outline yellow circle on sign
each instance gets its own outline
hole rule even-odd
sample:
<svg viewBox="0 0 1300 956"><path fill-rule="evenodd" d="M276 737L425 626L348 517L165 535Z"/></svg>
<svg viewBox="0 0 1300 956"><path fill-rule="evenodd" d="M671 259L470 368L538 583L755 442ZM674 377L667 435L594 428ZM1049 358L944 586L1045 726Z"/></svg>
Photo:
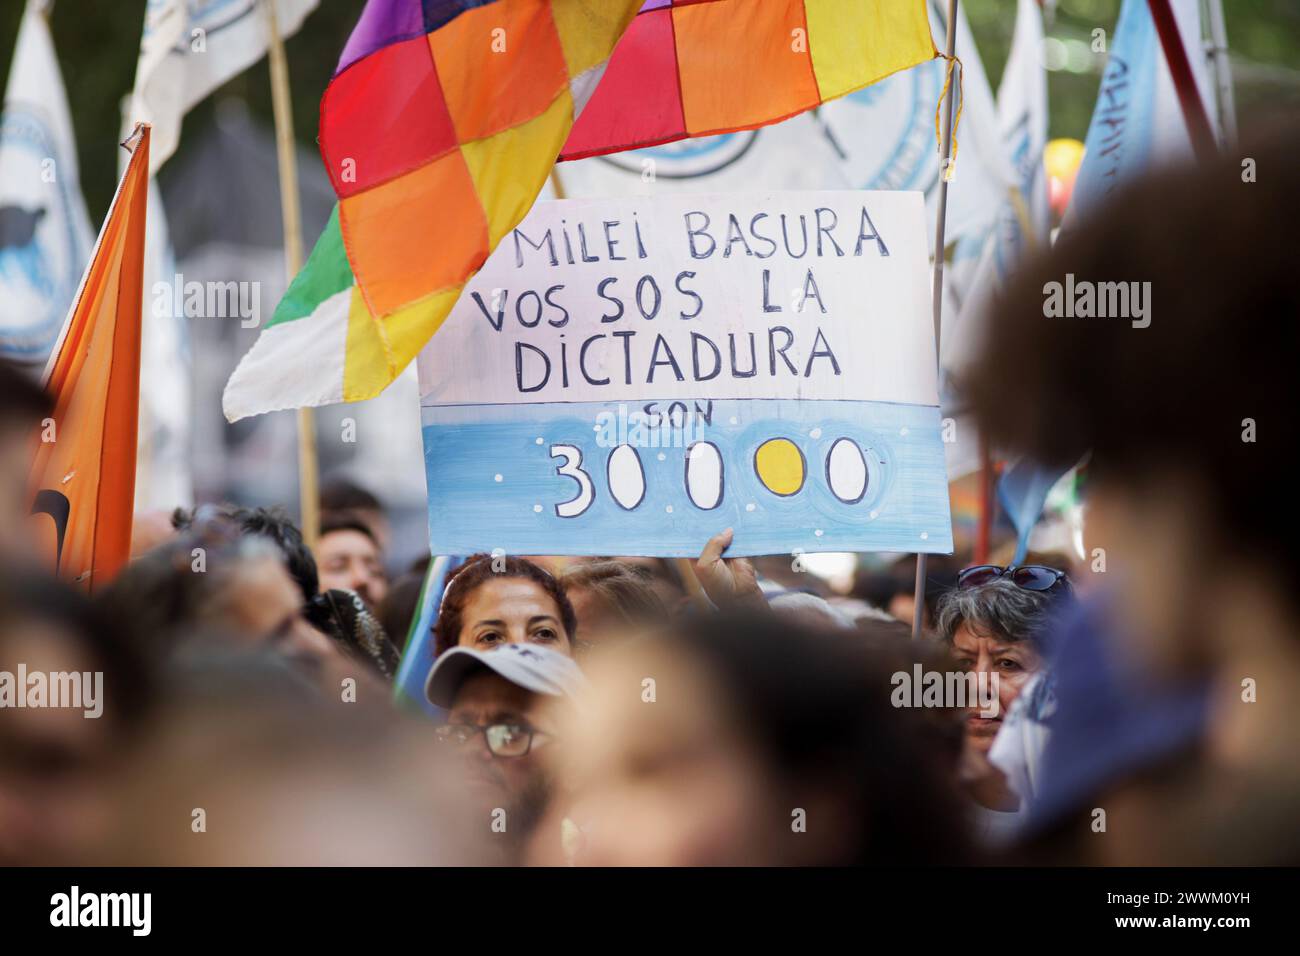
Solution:
<svg viewBox="0 0 1300 956"><path fill-rule="evenodd" d="M805 462L801 451L790 439L776 438L764 442L755 452L755 470L763 485L773 493L782 496L789 496L798 492L804 483L805 473Z"/></svg>

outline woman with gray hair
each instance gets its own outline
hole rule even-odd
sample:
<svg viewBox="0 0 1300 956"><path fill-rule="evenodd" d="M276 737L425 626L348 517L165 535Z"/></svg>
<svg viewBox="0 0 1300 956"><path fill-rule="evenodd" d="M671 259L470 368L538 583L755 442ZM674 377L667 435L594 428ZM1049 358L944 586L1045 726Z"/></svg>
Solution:
<svg viewBox="0 0 1300 956"><path fill-rule="evenodd" d="M1051 611L1070 588L1065 572L1039 565L1003 567L984 565L961 570L955 588L941 597L937 610L936 629L957 667L986 683L997 705L991 709L978 701L969 701L965 711L962 781L974 803L977 831L990 843L1002 843L1015 832L1022 807L1020 796L1010 787L1004 774L989 760L989 753L1012 704L1043 669L1042 631Z"/></svg>

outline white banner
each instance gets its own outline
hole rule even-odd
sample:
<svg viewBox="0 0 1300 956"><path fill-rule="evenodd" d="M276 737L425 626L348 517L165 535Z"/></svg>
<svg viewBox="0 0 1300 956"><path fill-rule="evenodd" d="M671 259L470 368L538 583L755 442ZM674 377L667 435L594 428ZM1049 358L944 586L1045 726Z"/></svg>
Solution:
<svg viewBox="0 0 1300 956"><path fill-rule="evenodd" d="M183 115L220 85L261 59L269 47L268 24L262 0L148 0L130 120L153 123L150 173L154 174L177 149ZM307 15L317 7L318 0L274 0L279 32L284 39L296 32Z"/></svg>
<svg viewBox="0 0 1300 956"><path fill-rule="evenodd" d="M0 119L0 357L41 369L61 329L87 263L93 237L80 187L75 142L66 96L42 1L29 0L20 27Z"/></svg>

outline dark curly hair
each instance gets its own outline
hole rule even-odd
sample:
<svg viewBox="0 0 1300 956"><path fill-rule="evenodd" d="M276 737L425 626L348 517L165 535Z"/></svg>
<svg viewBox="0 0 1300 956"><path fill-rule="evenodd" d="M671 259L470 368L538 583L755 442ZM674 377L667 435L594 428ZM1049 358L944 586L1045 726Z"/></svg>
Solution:
<svg viewBox="0 0 1300 956"><path fill-rule="evenodd" d="M456 645L463 622L462 617L464 608L470 596L477 588L488 580L518 578L534 582L550 596L557 606L566 635L571 645L576 631L576 614L562 587L555 577L539 565L525 558L501 555L477 554L471 556L448 579L434 629L435 645L435 656Z"/></svg>
<svg viewBox="0 0 1300 956"><path fill-rule="evenodd" d="M237 525L243 533L269 539L283 555L287 570L301 591L305 602L311 601L319 591L319 580L316 562L299 529L281 508L248 508L228 504L219 506L205 505L188 511L181 508L174 509L171 519L173 527L179 531L187 531L194 525L213 518L225 519Z"/></svg>

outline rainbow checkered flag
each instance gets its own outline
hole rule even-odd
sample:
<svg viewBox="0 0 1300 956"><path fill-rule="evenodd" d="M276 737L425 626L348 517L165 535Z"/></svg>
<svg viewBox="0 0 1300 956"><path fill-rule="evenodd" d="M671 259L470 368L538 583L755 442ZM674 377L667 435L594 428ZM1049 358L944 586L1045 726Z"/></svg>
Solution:
<svg viewBox="0 0 1300 956"><path fill-rule="evenodd" d="M226 386L223 408L229 421L268 411L365 399L382 392L436 333L468 281L532 206L557 158L570 159L775 122L935 56L924 0L489 0L369 0L321 102L320 148L339 202L308 261Z"/></svg>

